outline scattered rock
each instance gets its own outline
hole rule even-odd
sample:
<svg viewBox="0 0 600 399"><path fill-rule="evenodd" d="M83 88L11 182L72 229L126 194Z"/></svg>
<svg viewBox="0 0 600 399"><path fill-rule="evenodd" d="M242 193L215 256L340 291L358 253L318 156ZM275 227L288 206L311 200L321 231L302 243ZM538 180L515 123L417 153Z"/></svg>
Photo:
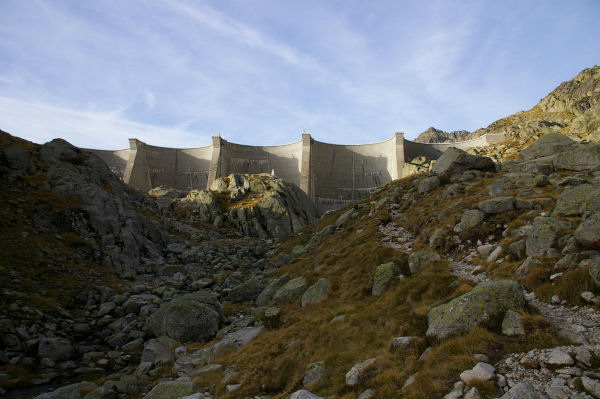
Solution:
<svg viewBox="0 0 600 399"><path fill-rule="evenodd" d="M469 292L443 305L438 306L430 310L428 314L428 325L427 336L431 337L442 338L468 331L474 325L488 326L500 323L507 310L523 306L526 302L519 284L512 280L504 280L479 284Z"/></svg>
<svg viewBox="0 0 600 399"><path fill-rule="evenodd" d="M506 313L502 322L502 333L509 336L523 335L525 334L525 330L523 325L522 318L521 314L512 310L508 310Z"/></svg>
<svg viewBox="0 0 600 399"><path fill-rule="evenodd" d="M461 173L467 170L495 170L495 165L491 158L472 155L464 151L454 147L449 147L440 157L437 161L433 169L433 173L440 175L451 175Z"/></svg>
<svg viewBox="0 0 600 399"><path fill-rule="evenodd" d="M600 248L600 212L596 212L591 216L582 221L578 227L575 232L575 238L577 242L584 247L589 248ZM600 196L598 200L600 202Z"/></svg>
<svg viewBox="0 0 600 399"><path fill-rule="evenodd" d="M318 303L324 299L329 288L329 280L326 278L321 278L308 288L304 293L301 299L301 304L303 308L308 304L314 303Z"/></svg>
<svg viewBox="0 0 600 399"><path fill-rule="evenodd" d="M440 255L434 252L419 251L415 251L410 254L408 259L408 263L411 275L415 275L426 263L436 262L441 260Z"/></svg>
<svg viewBox="0 0 600 399"><path fill-rule="evenodd" d="M307 285L304 277L299 277L289 281L276 291L273 298L274 302L278 304L287 304L293 302L305 292L307 288Z"/></svg>
<svg viewBox="0 0 600 399"><path fill-rule="evenodd" d="M480 202L477 205L480 211L484 212L486 214L494 214L503 213L514 209L514 201L512 197L497 197L491 199Z"/></svg>
<svg viewBox="0 0 600 399"><path fill-rule="evenodd" d="M419 194L422 194L433 190L440 186L440 180L438 176L433 176L423 179L419 182L418 189Z"/></svg>
<svg viewBox="0 0 600 399"><path fill-rule="evenodd" d="M460 378L468 385L476 381L486 381L491 380L495 378L495 370L494 366L483 362L478 362L472 369L464 371L460 374Z"/></svg>
<svg viewBox="0 0 600 399"><path fill-rule="evenodd" d="M393 262L389 262L384 264L379 265L376 269L374 278L373 282L372 293L373 296L381 296L387 289L389 285L395 276L397 276L400 272L399 268Z"/></svg>
<svg viewBox="0 0 600 399"><path fill-rule="evenodd" d="M188 294L165 304L147 319L146 327L149 332L157 337L164 335L183 343L197 341L201 341L211 339L215 335L222 323L223 317L220 303L215 294L207 290L203 290Z"/></svg>
<svg viewBox="0 0 600 399"><path fill-rule="evenodd" d="M363 383L371 376L372 372L372 365L374 365L376 359L372 358L364 361L360 363L354 365L347 373L345 377L346 379L346 384L349 386L355 386L359 385Z"/></svg>
<svg viewBox="0 0 600 399"><path fill-rule="evenodd" d="M320 361L311 364L307 366L305 374L303 379L303 383L305 386L309 386L319 381L323 378L324 374L324 362Z"/></svg>

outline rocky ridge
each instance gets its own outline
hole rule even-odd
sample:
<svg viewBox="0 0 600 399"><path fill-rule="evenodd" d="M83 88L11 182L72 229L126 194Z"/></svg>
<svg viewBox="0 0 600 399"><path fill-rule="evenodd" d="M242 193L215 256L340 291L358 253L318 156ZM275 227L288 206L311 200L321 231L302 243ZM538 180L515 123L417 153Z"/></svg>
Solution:
<svg viewBox="0 0 600 399"><path fill-rule="evenodd" d="M465 130L462 130L450 132L446 132L442 130L437 129L433 127L429 127L429 128L417 136L417 138L413 141L424 143L435 143L456 142L465 141L471 139L471 133Z"/></svg>

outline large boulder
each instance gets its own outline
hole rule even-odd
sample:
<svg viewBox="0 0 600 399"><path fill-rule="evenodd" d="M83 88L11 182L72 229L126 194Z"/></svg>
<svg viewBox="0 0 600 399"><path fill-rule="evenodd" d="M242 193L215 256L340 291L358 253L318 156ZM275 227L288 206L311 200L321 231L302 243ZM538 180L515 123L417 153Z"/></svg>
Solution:
<svg viewBox="0 0 600 399"><path fill-rule="evenodd" d="M215 294L208 290L202 290L184 296L167 303L163 305L147 319L146 326L147 331L154 336L159 337L164 335L183 343L190 342L207 340L212 338L221 326L224 319L220 303Z"/></svg>
<svg viewBox="0 0 600 399"><path fill-rule="evenodd" d="M600 164L600 144L589 144L587 145L580 145L572 149L573 150L563 152L556 155L553 160L554 169L559 170L568 170L579 171L590 170L599 166Z"/></svg>
<svg viewBox="0 0 600 399"><path fill-rule="evenodd" d="M556 244L559 232L571 228L570 222L548 217L539 216L534 219L533 228L528 235L526 239L526 254L529 256L541 256L547 253L548 250Z"/></svg>
<svg viewBox="0 0 600 399"><path fill-rule="evenodd" d="M484 221L485 217L485 213L481 211L476 209L466 210L462 213L460 222L455 225L454 229L453 229L455 233L459 233L463 231L470 230L479 226Z"/></svg>
<svg viewBox="0 0 600 399"><path fill-rule="evenodd" d="M439 187L440 185L440 180L438 176L432 176L422 179L419 183L417 189L420 194L433 190Z"/></svg>
<svg viewBox="0 0 600 399"><path fill-rule="evenodd" d="M587 248L596 248L600 247L600 212L596 212L591 216L582 221L575 231L575 238L578 243L583 246ZM600 197L596 199L600 202Z"/></svg>
<svg viewBox="0 0 600 399"><path fill-rule="evenodd" d="M372 290L372 296L381 296L387 289L391 282L396 276L400 274L400 270L399 269L394 262L389 262L376 267L373 283Z"/></svg>
<svg viewBox="0 0 600 399"><path fill-rule="evenodd" d="M346 385L351 386L355 386L363 384L368 378L372 376L373 372L373 366L377 358L370 358L360 363L356 364L347 372L345 376L346 380Z"/></svg>
<svg viewBox="0 0 600 399"><path fill-rule="evenodd" d="M525 300L522 289L516 281L510 280L503 280L480 284L467 293L460 296L445 304L435 307L429 311L427 336L442 339L454 335L467 332L472 327L476 325L485 326L498 326L502 321L505 314L509 309L521 307L525 304Z"/></svg>
<svg viewBox="0 0 600 399"><path fill-rule="evenodd" d="M575 142L562 134L556 133L549 133L543 136L530 146L519 153L519 160L523 160L526 161L553 155L568 150L569 147L575 144Z"/></svg>
<svg viewBox="0 0 600 399"><path fill-rule="evenodd" d="M166 336L162 336L162 337L150 340L145 343L140 362L148 362L155 366L161 367L164 366L171 366L175 361L175 348L180 345L178 342Z"/></svg>
<svg viewBox="0 0 600 399"><path fill-rule="evenodd" d="M317 303L323 300L325 297L329 288L329 280L326 278L321 278L318 280L305 291L301 299L301 304L303 308L307 305L313 303Z"/></svg>
<svg viewBox="0 0 600 399"><path fill-rule="evenodd" d="M228 297L232 302L237 303L247 301L251 301L256 300L263 290L264 286L263 281L256 278L252 278L236 286L228 292Z"/></svg>
<svg viewBox="0 0 600 399"><path fill-rule="evenodd" d="M495 170L495 165L491 158L480 156L472 155L464 151L454 147L449 147L440 157L437 161L433 169L433 173L440 175L451 175L464 172L466 170Z"/></svg>
<svg viewBox="0 0 600 399"><path fill-rule="evenodd" d="M494 214L503 213L514 209L514 201L512 197L496 197L491 199L490 199L479 202L478 205L479 210L487 214Z"/></svg>
<svg viewBox="0 0 600 399"><path fill-rule="evenodd" d="M279 289L278 289L273 298L274 302L281 304L286 304L290 303L294 301L304 293L307 289L307 285L304 277L299 277L289 281L285 284Z"/></svg>
<svg viewBox="0 0 600 399"><path fill-rule="evenodd" d="M600 185L582 184L577 186L565 188L558 199L552 214L554 216L571 216L582 215L591 212L596 212L600 211L600 201L597 200L600 198Z"/></svg>
<svg viewBox="0 0 600 399"><path fill-rule="evenodd" d="M260 306L264 305L268 302L273 299L273 297L278 290L290 280L289 274L285 274L280 277L272 280L271 280L259 295L256 300L256 304Z"/></svg>

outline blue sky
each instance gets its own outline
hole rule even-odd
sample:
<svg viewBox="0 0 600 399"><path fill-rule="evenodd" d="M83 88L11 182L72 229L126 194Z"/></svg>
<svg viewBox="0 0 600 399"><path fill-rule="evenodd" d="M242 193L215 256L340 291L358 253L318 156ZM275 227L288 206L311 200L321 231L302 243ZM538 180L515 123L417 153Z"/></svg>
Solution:
<svg viewBox="0 0 600 399"><path fill-rule="evenodd" d="M319 141L354 144L386 140L399 130L411 139L431 125L444 130L475 130L505 116L531 107L560 83L571 78L584 68L600 63L600 0L407 1L239 0L230 1L144 0L87 0L83 1L1 0L0 5L0 129L36 142L44 142L59 136L82 148L128 148L128 137L136 137L150 144L179 147L207 146L216 132L233 142L268 145L298 141L304 129Z"/></svg>

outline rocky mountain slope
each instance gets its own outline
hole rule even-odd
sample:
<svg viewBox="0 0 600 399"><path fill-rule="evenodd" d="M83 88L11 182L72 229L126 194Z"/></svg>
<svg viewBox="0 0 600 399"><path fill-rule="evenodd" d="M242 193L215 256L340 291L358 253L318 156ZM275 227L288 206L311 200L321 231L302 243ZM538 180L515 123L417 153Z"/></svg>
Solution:
<svg viewBox="0 0 600 399"><path fill-rule="evenodd" d="M551 132L532 142L527 134L508 141L499 156L513 159L502 163L456 149L447 150L430 171L389 183L362 200L305 225L317 216L300 195L271 176L233 175L216 181L212 191L178 192L160 187L146 195L123 186L96 157L59 139L40 146L0 132L0 287L0 396L11 398L143 399L208 398L600 398L600 143ZM590 103L587 78L561 89ZM265 198L269 206L256 205Z"/></svg>
<svg viewBox="0 0 600 399"><path fill-rule="evenodd" d="M476 138L486 134L504 133L506 139L504 143L476 149L471 152L491 157L499 161L514 159L521 149L531 144L545 134L550 133L560 133L576 141L600 141L600 66L595 66L582 71L572 79L562 83L532 108L526 111L522 111L494 122L487 127L476 130L471 134L470 138ZM461 141L462 135L458 141L450 135L436 129L430 128L419 136L416 141L428 142Z"/></svg>
<svg viewBox="0 0 600 399"><path fill-rule="evenodd" d="M471 139L471 133L465 130L455 131L451 132L447 132L437 129L433 127L429 127L417 137L414 141L418 142L427 143L435 143L454 142L465 141Z"/></svg>
<svg viewBox="0 0 600 399"><path fill-rule="evenodd" d="M242 237L233 229L221 229L181 213L165 192L144 197L121 186L88 154L59 141L39 146L2 134L1 178L3 200L2 283L0 318L3 348L0 352L0 383L6 397L71 398L378 398L518 398L591 398L600 396L600 276L600 145L577 143L562 135L549 134L519 154L519 159L499 165L485 158L450 149L436 164L432 172L392 182L357 203L327 215L293 235L275 242ZM135 226L141 248L138 265L112 263L107 251L126 248L122 241L102 240L103 234L114 234L91 216L95 202L72 187L82 187L84 192L103 191L101 205L122 201L123 227Z"/></svg>

